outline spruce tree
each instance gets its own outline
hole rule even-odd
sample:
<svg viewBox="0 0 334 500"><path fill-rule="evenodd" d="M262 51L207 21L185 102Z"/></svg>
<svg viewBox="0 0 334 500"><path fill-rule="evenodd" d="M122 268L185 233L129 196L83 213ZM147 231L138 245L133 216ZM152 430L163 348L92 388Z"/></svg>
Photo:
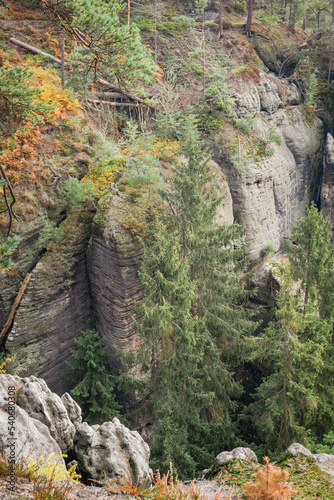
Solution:
<svg viewBox="0 0 334 500"><path fill-rule="evenodd" d="M201 144L195 127L188 121L185 128L184 161L172 168L172 175L165 180L171 186L161 194L171 209L150 222L147 234L142 240L143 254L139 276L144 287L145 296L138 306L136 316L136 325L142 339L142 345L136 356L137 363L148 372L147 389L149 394L146 411L153 416L152 433L154 464L167 468L170 461L182 477L189 477L205 466L222 447L232 445L234 429L231 420L235 405L232 399L239 395L240 389L233 376L233 364L242 348L242 336L253 330L253 325L242 303L247 296L240 273L243 268L245 250L242 229L236 226L230 228L216 227L215 218L221 200L215 191L214 180L208 163L209 159Z"/></svg>
<svg viewBox="0 0 334 500"><path fill-rule="evenodd" d="M73 361L67 362L71 369L65 376L76 383L75 387L70 391L76 402L81 406L85 420L90 424L100 424L104 422L120 416L120 407L115 400L114 388L117 377L113 374L107 371L106 365L109 359L104 342L99 333L95 330L87 330L82 332L81 336L74 340L76 348L71 350Z"/></svg>
<svg viewBox="0 0 334 500"><path fill-rule="evenodd" d="M306 444L321 439L323 434L330 431L334 423L334 412L332 406L334 395L333 309L333 245L331 241L332 230L328 219L324 218L313 204L305 217L294 223L292 233L292 242L286 246L290 264L286 267L280 266L280 290L277 297L276 321L272 322L260 337L253 339L256 346L252 358L266 364L270 374L262 381L255 396L255 400L244 413L250 415L262 441L267 448L282 450L294 440Z"/></svg>
<svg viewBox="0 0 334 500"><path fill-rule="evenodd" d="M145 410L148 415L155 416L150 435L153 443L153 465L166 470L172 461L175 472L184 477L192 477L195 473L212 459L212 455L220 450L221 442L227 442L232 430L229 413L232 404L226 392L227 386L231 385L231 381L220 361L220 353L212 340L203 320L193 312L193 304L196 299L197 285L190 275L190 267L186 258L180 259L181 244L177 234L158 217L151 222L142 243L144 251L139 275L146 295L136 308L136 326L142 340L136 355L136 362L140 362L142 369L149 374L146 387L150 395Z"/></svg>

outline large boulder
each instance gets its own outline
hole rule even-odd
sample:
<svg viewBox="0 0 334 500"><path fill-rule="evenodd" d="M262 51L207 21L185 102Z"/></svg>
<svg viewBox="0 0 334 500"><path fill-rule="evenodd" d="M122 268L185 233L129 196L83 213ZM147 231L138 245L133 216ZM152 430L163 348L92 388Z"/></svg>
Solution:
<svg viewBox="0 0 334 500"><path fill-rule="evenodd" d="M18 394L24 385L24 379L18 377L7 375L0 375L0 451L1 455L20 460L29 456L38 463L42 454L46 459L50 454L54 454L54 462L66 466L62 457L61 458L62 451L56 441L51 435L49 428L39 420L32 417L22 408L16 405Z"/></svg>
<svg viewBox="0 0 334 500"><path fill-rule="evenodd" d="M212 466L210 470L214 467L218 466L222 466L231 461L235 459L240 460L244 460L248 462L253 462L251 461L258 462L257 458L254 452L249 448L242 447L238 447L229 452L225 450L216 456L214 465Z"/></svg>
<svg viewBox="0 0 334 500"><path fill-rule="evenodd" d="M56 394L51 392L44 380L32 376L27 378L3 374L0 378L0 453L7 455L9 438L15 437L15 450L17 458L23 458L29 455L37 462L42 454L46 458L52 453L57 457L57 463L64 464L61 454L65 452L69 453L78 461L78 470L84 475L90 478L100 480L106 478L127 477L130 473L135 480L141 481L149 476L149 465L150 449L139 434L127 428L116 418L101 425L89 426L86 422L82 423L81 410L69 394L65 393L61 398ZM8 432L9 405L11 408L10 413L15 413L15 435L11 436ZM8 391L10 387L11 402L8 406Z"/></svg>
<svg viewBox="0 0 334 500"><path fill-rule="evenodd" d="M74 450L79 466L79 470L89 478L100 480L107 478L127 477L130 472L132 476L139 481L149 478L149 465L150 449L138 432L129 430L115 417L112 422L106 422L101 425L94 425L90 427L86 422L77 425L77 432L75 438Z"/></svg>
<svg viewBox="0 0 334 500"><path fill-rule="evenodd" d="M69 416L66 408L61 398L56 394L51 392L44 380L32 376L28 378L22 378L6 374L1 376L0 381L2 393L4 393L6 387L10 386L14 386L18 389L16 397L16 404L21 408L32 418L39 421L47 427L51 435L58 444L63 454L66 453L73 448L73 441L75 433L75 427ZM77 405L72 399L73 405Z"/></svg>

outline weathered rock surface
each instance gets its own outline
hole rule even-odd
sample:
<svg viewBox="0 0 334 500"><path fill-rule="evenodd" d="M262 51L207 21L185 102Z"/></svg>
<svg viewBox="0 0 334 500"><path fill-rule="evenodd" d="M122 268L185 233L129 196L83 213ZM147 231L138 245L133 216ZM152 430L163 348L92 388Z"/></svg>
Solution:
<svg viewBox="0 0 334 500"><path fill-rule="evenodd" d="M17 400L17 404L27 412L29 416L40 421L48 427L51 435L56 441L64 454L73 448L73 441L76 430L73 423L61 398L56 394L51 392L44 380L36 377L29 378L21 379L16 382L24 386L18 391ZM77 403L72 400L72 407ZM9 377L7 374L5 377Z"/></svg>
<svg viewBox="0 0 334 500"><path fill-rule="evenodd" d="M24 364L30 356L30 364L24 374L28 375L33 374L43 378L51 389L60 395L71 388L71 384L62 374L67 368L66 362L70 356L70 348L74 347L74 340L82 330L91 328L95 325L89 288L89 281L86 264L86 253L91 227L91 218L80 223L72 222L71 234L66 240L67 244L66 248L59 247L47 252L32 272L32 276L15 317L15 321L6 342L6 349L11 353L17 353L18 357L17 362ZM71 221L67 220L63 222L70 227Z"/></svg>
<svg viewBox="0 0 334 500"><path fill-rule="evenodd" d="M322 211L324 216L328 216L332 225L334 226L334 139L331 134L327 134L324 154L323 173L323 178L321 187L321 191L320 202Z"/></svg>
<svg viewBox="0 0 334 500"><path fill-rule="evenodd" d="M244 165L237 169L231 163L228 150L224 146L224 132L213 135L208 141L214 160L224 169L232 195L235 220L245 227L250 240L252 258L258 258L262 249L271 244L276 251L282 248L283 237L290 233L291 222L305 215L307 206L316 195L319 184L323 139L323 124L318 118L306 119L297 106L287 109L283 106L288 102L298 102L299 97L296 88L287 86L284 82L284 88L280 88L280 81L275 82L265 77L258 89L254 86L237 101L237 115L242 116L249 113L257 115L256 133L263 138L267 137L274 126L282 141L282 145L272 144L273 155L255 160L250 151L245 158Z"/></svg>
<svg viewBox="0 0 334 500"><path fill-rule="evenodd" d="M112 422L106 422L101 425L94 425L91 427L85 422L76 426L77 431L75 439L74 450L81 471L89 477L100 480L105 478L104 471L108 478L123 477L129 475L129 464L131 467L131 474L140 481L149 477L149 461L150 451L148 446L143 440L138 432L131 431L127 428L115 417Z"/></svg>
<svg viewBox="0 0 334 500"><path fill-rule="evenodd" d="M0 376L0 419L1 426L0 433L0 454L6 450L8 434L7 393L8 387L15 387L15 419L16 457L21 458L29 455L37 462L42 454L47 457L52 453L59 455L63 452L73 453L78 463L78 470L92 479L104 479L106 474L107 478L112 478L126 476L131 473L134 479L142 480L149 477L149 463L150 451L148 446L137 432L131 431L127 428L116 418L112 421L90 427L86 422L82 423L81 411L70 395L66 394L61 398L56 394L51 392L44 380L33 377L23 378L6 374ZM59 457L58 463L64 464L63 458Z"/></svg>
<svg viewBox="0 0 334 500"><path fill-rule="evenodd" d="M298 443L292 443L288 448L282 456L280 460L289 455L296 456L299 454L302 454L315 460L319 468L325 472L329 474L334 475L334 455L327 454L323 453L319 454L312 454L312 452L302 445Z"/></svg>
<svg viewBox="0 0 334 500"><path fill-rule="evenodd" d="M255 454L250 448L239 447L234 449L230 452L225 451L216 456L215 461L215 465L223 465L235 459L249 461L253 461L257 462L257 458Z"/></svg>
<svg viewBox="0 0 334 500"><path fill-rule="evenodd" d="M123 202L123 196L114 194L109 203L105 200L103 209L99 209L94 219L88 254L88 263L91 291L93 299L96 324L97 329L105 339L111 353L114 347L121 349L129 348L133 342L133 329L131 321L131 305L142 296L142 288L137 273L139 268L140 250L131 236L129 231L124 228L121 221L126 215L126 206Z"/></svg>
<svg viewBox="0 0 334 500"><path fill-rule="evenodd" d="M62 452L57 442L51 435L49 428L38 419L32 417L22 408L16 404L15 407L15 417L13 431L13 436L8 429L13 429L9 424L9 417L13 416L12 411L7 409L14 407L8 405L8 388L15 387L16 397L18 399L18 394L24 387L25 379L16 376L4 375L0 375L0 453L9 457L11 451L15 453L15 459L21 459L30 457L38 463L42 454L46 459L52 452L56 458L55 462L65 466L64 459L60 456Z"/></svg>

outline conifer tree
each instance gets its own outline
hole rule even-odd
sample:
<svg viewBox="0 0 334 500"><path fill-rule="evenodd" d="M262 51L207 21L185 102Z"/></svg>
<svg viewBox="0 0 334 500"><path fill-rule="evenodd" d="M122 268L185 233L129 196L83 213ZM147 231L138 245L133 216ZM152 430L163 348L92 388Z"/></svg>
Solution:
<svg viewBox="0 0 334 500"><path fill-rule="evenodd" d="M167 470L171 461L175 472L184 477L192 477L199 468L204 466L220 448L222 442L227 441L232 429L229 413L232 404L227 394L227 385L233 385L220 360L220 353L212 340L203 320L193 312L193 304L196 299L197 286L195 281L191 279L187 258L180 259L180 242L178 236L158 216L151 224L142 242L144 251L141 268L139 273L146 297L137 305L136 316L136 326L142 340L141 347L137 350L136 360L149 375L147 386L150 396L147 404L146 413L155 417L151 432L153 448L154 465Z"/></svg>
<svg viewBox="0 0 334 500"><path fill-rule="evenodd" d="M334 393L333 308L333 245L331 241L331 226L313 204L308 211L306 216L293 225L292 242L286 247L290 263L288 267L280 267L280 290L277 297L276 321L272 322L262 335L254 340L256 347L253 353L253 359L266 363L271 373L263 381L259 387L253 404L246 410L246 414L252 414L254 425L258 430L261 440L271 449L282 450L294 440L306 444L310 441L319 441L324 433L329 432L334 423L334 412L332 406Z"/></svg>
<svg viewBox="0 0 334 500"><path fill-rule="evenodd" d="M111 420L115 417L120 417L119 413L120 407L115 400L114 389L116 379L115 375L107 371L106 365L109 359L104 342L99 333L95 330L87 330L82 332L81 336L75 339L76 348L71 350L73 361L67 362L71 369L65 376L76 383L75 387L70 391L74 399L82 407L84 419L90 424L102 423Z"/></svg>
<svg viewBox="0 0 334 500"><path fill-rule="evenodd" d="M181 257L187 256L190 268L191 278L197 282L196 314L203 318L213 338L219 343L225 344L233 340L237 342L243 335L252 333L257 325L251 319L251 314L244 306L244 302L249 296L249 292L245 290L245 286L242 276L246 263L245 255L247 246L243 228L235 224L230 226L218 226L215 221L216 214L222 200L215 188L215 178L210 166L210 157L204 148L191 115L184 123L184 145L181 151L186 159L173 167L172 190L163 194L172 209L171 222L179 235L181 244ZM236 351L236 342L231 350Z"/></svg>

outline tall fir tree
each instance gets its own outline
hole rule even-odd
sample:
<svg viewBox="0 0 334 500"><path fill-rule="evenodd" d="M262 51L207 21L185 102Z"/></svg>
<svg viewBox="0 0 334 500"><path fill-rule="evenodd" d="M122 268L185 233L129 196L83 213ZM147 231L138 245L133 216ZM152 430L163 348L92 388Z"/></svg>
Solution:
<svg viewBox="0 0 334 500"><path fill-rule="evenodd" d="M244 413L252 416L253 423L265 447L274 450L282 450L293 441L309 444L320 440L324 434L330 431L334 423L334 412L332 406L334 395L333 308L333 245L331 241L332 230L328 219L324 218L313 204L305 217L294 223L292 233L292 243L287 244L288 267L280 266L280 290L277 297L276 321L272 322L262 335L254 339L256 347L253 352L253 359L265 363L270 372L258 388L254 401Z"/></svg>
<svg viewBox="0 0 334 500"><path fill-rule="evenodd" d="M205 322L193 312L193 304L196 299L197 283L190 277L190 268L187 258L180 259L180 241L177 234L157 216L147 231L143 244L143 258L139 275L145 291L145 297L138 305L136 311L136 326L141 338L141 343L135 358L145 372L149 373L146 389L150 395L145 409L147 414L154 416L151 434L153 445L153 465L166 470L171 461L176 472L183 477L193 477L195 473L212 459L212 455L220 450L221 443L228 441L232 434L232 428L229 413L233 404L227 394L227 386L235 387L220 360L220 353L206 328Z"/></svg>
<svg viewBox="0 0 334 500"><path fill-rule="evenodd" d="M86 330L75 340L76 348L71 350L73 361L67 362L71 370L64 375L69 379L76 383L75 387L70 391L76 402L81 406L85 420L90 424L100 424L104 422L120 416L120 406L115 400L114 389L117 377L108 371L106 366L109 359L104 342L99 333L95 330Z"/></svg>

